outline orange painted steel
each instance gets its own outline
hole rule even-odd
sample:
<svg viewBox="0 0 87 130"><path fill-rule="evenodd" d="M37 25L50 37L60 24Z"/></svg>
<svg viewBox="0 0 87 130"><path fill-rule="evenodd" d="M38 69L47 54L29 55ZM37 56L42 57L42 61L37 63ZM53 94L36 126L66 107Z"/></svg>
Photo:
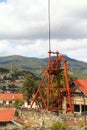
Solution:
<svg viewBox="0 0 87 130"><path fill-rule="evenodd" d="M62 105L64 100L64 96L66 100L66 113L68 112L73 113L73 108L72 101L71 97L69 84L68 77L67 67L65 58L58 52L59 51L55 52L49 51L48 54L49 52L48 64L41 81L35 94L31 104L31 109L35 101L35 103L37 103L39 108L44 109L48 111L58 111L63 110ZM63 85L61 85L61 82L64 80L65 82L65 84ZM62 74L63 76L62 78L61 76ZM63 77L63 80L62 79Z"/></svg>

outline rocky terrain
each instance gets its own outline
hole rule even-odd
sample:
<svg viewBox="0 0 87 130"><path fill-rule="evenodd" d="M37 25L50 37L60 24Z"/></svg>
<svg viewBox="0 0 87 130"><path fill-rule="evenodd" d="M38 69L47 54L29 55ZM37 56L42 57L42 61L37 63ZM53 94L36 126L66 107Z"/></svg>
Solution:
<svg viewBox="0 0 87 130"><path fill-rule="evenodd" d="M65 114L60 114L53 112L48 112L41 110L33 110L23 109L19 109L17 110L18 116L18 117L24 119L25 123L26 124L22 126L22 130L52 130L52 124L56 122L63 122L67 124L67 126L68 126L66 130L87 130L86 124L85 123L84 116L79 115Z"/></svg>
<svg viewBox="0 0 87 130"><path fill-rule="evenodd" d="M60 130L87 130L87 127L85 123L86 123L87 123L87 122L85 122L85 116L69 114L60 114L53 112L47 112L43 110L26 109L24 109L26 108L17 108L17 110L15 116L15 121L17 117L18 120L19 118L21 122L21 126L8 126L4 128L1 128L0 126L0 130L53 130L52 127L53 123L57 122L61 122L67 124L67 128L65 129L57 129ZM56 128L55 130L57 130Z"/></svg>

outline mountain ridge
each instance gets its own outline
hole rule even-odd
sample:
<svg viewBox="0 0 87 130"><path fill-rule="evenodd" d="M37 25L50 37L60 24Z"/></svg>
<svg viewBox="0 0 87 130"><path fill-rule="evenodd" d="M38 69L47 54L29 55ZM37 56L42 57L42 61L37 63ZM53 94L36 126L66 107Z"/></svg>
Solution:
<svg viewBox="0 0 87 130"><path fill-rule="evenodd" d="M41 72L41 68L46 68L46 66L48 62L48 58L41 58L31 57L27 57L19 55L10 55L12 56L8 56L0 57L0 67L2 67L9 68L10 64L12 64L14 69L22 68L23 69L28 70L36 74L39 74ZM67 67L68 65L69 71L70 71L74 74L73 75L78 78L79 77L83 77L81 78L87 77L87 63L82 61L77 60L69 57L65 55L64 56L67 62Z"/></svg>

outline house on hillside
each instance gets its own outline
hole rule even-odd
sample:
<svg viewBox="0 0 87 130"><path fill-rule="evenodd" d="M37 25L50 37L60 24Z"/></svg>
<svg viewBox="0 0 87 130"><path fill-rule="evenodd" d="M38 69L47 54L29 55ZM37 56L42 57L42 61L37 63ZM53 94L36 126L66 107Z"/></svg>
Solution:
<svg viewBox="0 0 87 130"><path fill-rule="evenodd" d="M5 94L1 93L0 94L0 105L3 106L12 106L13 103L17 100L23 101L24 103L23 106L25 108L30 108L30 104L28 105L29 104L25 101L24 101L23 96L23 94L17 93L3 93ZM33 108L36 108L37 107L35 103L33 104ZM31 100L31 102L32 102L32 101Z"/></svg>
<svg viewBox="0 0 87 130"><path fill-rule="evenodd" d="M10 93L6 93L2 94L1 92L0 97L0 104L3 105L12 105L13 104L15 100L23 100L23 94L17 93L18 94Z"/></svg>
<svg viewBox="0 0 87 130"><path fill-rule="evenodd" d="M87 111L87 79L75 79L71 84L70 86L72 94L72 104L73 102L74 113L77 113L81 114ZM65 103L63 103L63 108L65 111Z"/></svg>
<svg viewBox="0 0 87 130"><path fill-rule="evenodd" d="M0 110L0 129L4 128L2 127L14 128L16 126L20 126L21 128L21 124L15 121L15 114L16 110L14 109L3 109L5 110Z"/></svg>

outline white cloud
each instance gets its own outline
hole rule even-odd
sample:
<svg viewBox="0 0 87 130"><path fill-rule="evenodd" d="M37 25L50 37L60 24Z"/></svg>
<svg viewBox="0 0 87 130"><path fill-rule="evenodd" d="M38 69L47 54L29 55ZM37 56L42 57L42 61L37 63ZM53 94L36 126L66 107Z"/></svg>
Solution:
<svg viewBox="0 0 87 130"><path fill-rule="evenodd" d="M31 37L37 34L36 29L39 29L44 27L47 23L46 18L48 18L44 15L47 15L47 8L45 12L45 9L44 4L40 1L42 0L37 0L37 2L34 1L36 0L14 0L16 1L12 0L8 0L7 3L1 3L0 6L0 35L1 33L0 37L3 38L19 38L26 37L33 38ZM46 3L46 0L45 1Z"/></svg>
<svg viewBox="0 0 87 130"><path fill-rule="evenodd" d="M20 55L34 57L47 57L48 55L47 53L49 49L48 44L48 0L43 0L45 1L39 0L8 0L5 2L1 2L0 5L0 52L0 56L13 55L15 54ZM50 0L51 6L50 5L51 11L51 47L53 51L60 50L58 51L69 56L73 58L75 58L79 60L83 60L87 62L87 54L86 56L87 48L87 0Z"/></svg>
<svg viewBox="0 0 87 130"><path fill-rule="evenodd" d="M47 38L48 24L48 13L47 15L48 7L47 3L48 4L47 0L41 1L43 0L37 0L35 3L35 0L7 0L6 4L5 2L0 4L0 38L16 38L23 38L38 39L42 39ZM76 0L70 1L72 0L64 0L66 1L60 0L56 0L52 1L50 0L51 2L51 24L52 38L78 38L86 38L87 32L85 28L87 26L86 21L87 23L87 20L81 17L83 16L83 12L85 12L85 17L86 16L87 10L87 1L85 0L80 0L74 1Z"/></svg>
<svg viewBox="0 0 87 130"><path fill-rule="evenodd" d="M49 48L48 44L48 40L35 40L37 41L33 40L12 40L14 41L10 40L1 40L0 43L0 47L1 51L0 52L0 56L13 55L15 55L13 54L25 56L32 57L37 57L41 58L48 57L48 52ZM68 39L66 40L51 40L51 50L54 51L59 51L59 52L68 56L72 58L74 58L78 60L86 61L87 63L86 51L87 53L87 39L84 39L80 40L82 39L74 40Z"/></svg>

